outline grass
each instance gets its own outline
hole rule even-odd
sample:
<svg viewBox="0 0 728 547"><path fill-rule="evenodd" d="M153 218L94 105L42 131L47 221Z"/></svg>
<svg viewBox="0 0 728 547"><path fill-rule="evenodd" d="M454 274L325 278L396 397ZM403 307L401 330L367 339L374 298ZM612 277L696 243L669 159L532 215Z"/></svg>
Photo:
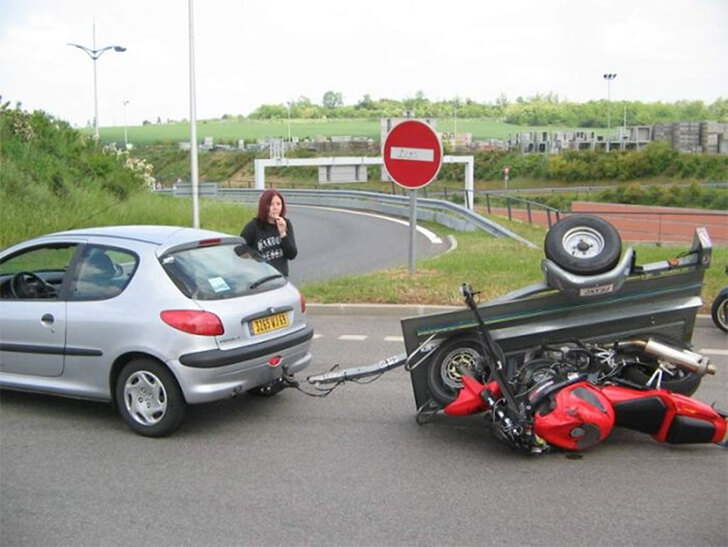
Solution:
<svg viewBox="0 0 728 547"><path fill-rule="evenodd" d="M546 229L492 217L536 245L535 249L507 239L490 237L481 232L456 232L437 225L427 226L443 237L451 234L458 242L457 250L438 256L419 260L414 275L410 275L408 268L395 268L364 275L348 276L322 283L303 284L301 288L309 302L379 303L453 305L461 305L458 289L461 283L468 282L481 291L483 300L495 298L511 291L542 280L540 262L543 256L542 245ZM26 197L27 203L2 208L3 221L0 225L0 248L37 235L69 228L121 224L163 224L188 226L192 223L191 200L146 192L137 193L122 202L103 192L78 189L62 199L50 193L37 192ZM202 228L237 234L245 222L255 214L253 210L240 204L200 199L200 223ZM723 269L728 262L728 247L714 248L713 266L707 270L703 295L705 303L701 313L710 313L709 306L716 294L728 281ZM635 245L640 263L664 260L678 255L686 250L684 246Z"/></svg>
<svg viewBox="0 0 728 547"><path fill-rule="evenodd" d="M225 143L237 145L239 139L244 139L248 143L261 139L274 137L281 138L288 138L288 120L270 120L230 119L228 120L198 120L197 129L198 138L213 137L215 143ZM290 124L291 136L299 139L338 136L365 137L376 141L380 140L380 121L363 119L332 119L326 120L292 119ZM437 120L437 129L441 132L453 132L456 127L458 133L471 133L474 140L503 139L520 132L541 131L577 131L581 128L573 128L549 126L521 126L505 123L491 118L454 120L450 118ZM168 143L189 141L189 122L175 122L127 127L128 141L134 144L150 144L164 142ZM100 131L101 141L105 143L112 142L120 143L124 141L124 126L102 127ZM93 128L82 128L81 132L89 135L93 134Z"/></svg>
<svg viewBox="0 0 728 547"><path fill-rule="evenodd" d="M310 303L353 303L463 305L458 286L464 282L470 283L476 290L480 290L483 301L492 299L530 284L543 281L540 265L543 254L542 246L546 229L492 217L497 221L536 245L535 250L512 240L491 237L479 232L455 232L439 226L430 227L441 236L453 235L457 241L457 249L449 253L418 261L414 275L409 274L409 268L395 268L364 275L348 276L326 282L304 284L301 288ZM700 313L710 313L710 304L721 288L728 283L723 269L728 262L728 247L713 249L713 266L707 270L703 292L704 305ZM665 260L677 256L687 249L682 246L658 246L646 244L634 244L640 264Z"/></svg>

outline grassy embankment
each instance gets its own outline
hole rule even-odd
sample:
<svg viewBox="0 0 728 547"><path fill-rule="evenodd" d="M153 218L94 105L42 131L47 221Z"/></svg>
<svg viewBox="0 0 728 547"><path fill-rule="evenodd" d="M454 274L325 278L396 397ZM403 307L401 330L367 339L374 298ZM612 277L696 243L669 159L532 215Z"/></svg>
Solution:
<svg viewBox="0 0 728 547"><path fill-rule="evenodd" d="M237 145L239 139L244 139L247 143L266 138L288 138L288 120L270 120L228 119L226 120L198 120L197 135L201 140L208 136L213 138L216 144L224 143ZM333 119L327 120L291 119L291 137L300 139L337 136L364 137L379 141L380 137L380 120L356 119ZM487 118L454 120L450 118L437 120L437 129L441 132L454 132L455 125L458 133L471 133L474 140L497 139L505 139L520 132L539 131L575 131L579 128L572 128L549 126L519 126ZM189 122L175 122L174 123L154 124L127 127L128 141L138 145L158 143L175 143L189 140ZM100 133L102 143L116 142L121 144L124 140L124 126L101 128ZM93 128L82 128L81 132L88 135L93 135ZM601 134L605 131L601 129L587 129Z"/></svg>
<svg viewBox="0 0 728 547"><path fill-rule="evenodd" d="M124 158L107 154L64 124L46 119L41 115L27 115L16 111L0 110L2 136L0 154L0 248L36 235L76 227L122 224L167 224L187 226L191 224L191 201L153 194L147 190L138 165L133 173L126 167ZM458 243L457 250L439 257L420 260L414 277L404 267L302 287L310 302L368 302L442 304L459 304L458 285L466 280L482 291L485 300L542 279L538 266L543 252L512 241L492 238L480 233L454 233ZM241 224L253 214L239 205L201 199L200 226L228 233L239 233ZM728 248L715 249L714 267L708 270L703 296L708 304L727 280L722 268L728 261ZM684 251L683 247L638 246L639 262L649 262L672 257ZM540 247L545 230L512 222L508 226ZM440 236L445 236L452 232L441 227L434 227Z"/></svg>

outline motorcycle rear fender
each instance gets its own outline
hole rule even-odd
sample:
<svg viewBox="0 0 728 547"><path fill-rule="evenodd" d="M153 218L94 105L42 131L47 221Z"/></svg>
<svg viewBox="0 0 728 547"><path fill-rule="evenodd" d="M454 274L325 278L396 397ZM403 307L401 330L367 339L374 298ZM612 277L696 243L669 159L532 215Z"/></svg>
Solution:
<svg viewBox="0 0 728 547"><path fill-rule="evenodd" d="M619 386L605 386L601 391L612 403L615 413L615 425L650 434L658 441L673 444L702 443L724 443L728 435L728 424L725 418L708 405L689 397L664 390L640 390Z"/></svg>

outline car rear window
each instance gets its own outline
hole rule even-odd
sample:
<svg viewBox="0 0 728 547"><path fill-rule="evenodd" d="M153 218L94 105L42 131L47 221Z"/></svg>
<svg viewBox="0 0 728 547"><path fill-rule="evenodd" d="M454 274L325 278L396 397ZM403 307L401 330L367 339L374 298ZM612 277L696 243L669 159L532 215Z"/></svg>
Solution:
<svg viewBox="0 0 728 547"><path fill-rule="evenodd" d="M222 244L211 246L205 246L182 250L162 256L160 260L165 271L183 294L190 298L202 300L214 300L232 298L278 288L288 281L273 267L266 263L250 248L244 245Z"/></svg>

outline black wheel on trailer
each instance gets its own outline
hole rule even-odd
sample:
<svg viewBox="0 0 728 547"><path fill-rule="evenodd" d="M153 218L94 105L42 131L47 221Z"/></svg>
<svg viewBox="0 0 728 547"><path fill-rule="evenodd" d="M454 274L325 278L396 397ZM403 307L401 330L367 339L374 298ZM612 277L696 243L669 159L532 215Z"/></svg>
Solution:
<svg viewBox="0 0 728 547"><path fill-rule="evenodd" d="M544 245L545 256L563 269L571 273L581 275L595 275L611 270L618 262L621 254L622 242L618 232L610 223L599 217L591 215L572 215L555 224L546 234Z"/></svg>
<svg viewBox="0 0 728 547"><path fill-rule="evenodd" d="M452 338L443 342L431 359L427 373L427 384L431 395L439 404L446 405L453 401L462 387L461 369L469 370L475 378L484 381L490 378L491 372L490 366L485 363L482 347L479 340L473 335Z"/></svg>

